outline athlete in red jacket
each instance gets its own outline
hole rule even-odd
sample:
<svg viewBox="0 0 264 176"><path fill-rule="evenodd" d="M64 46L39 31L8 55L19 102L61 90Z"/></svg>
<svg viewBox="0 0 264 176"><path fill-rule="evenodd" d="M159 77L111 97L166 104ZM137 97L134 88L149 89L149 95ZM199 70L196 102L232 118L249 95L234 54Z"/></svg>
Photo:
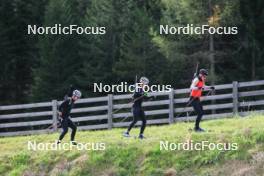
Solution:
<svg viewBox="0 0 264 176"><path fill-rule="evenodd" d="M194 130L198 132L202 132L204 131L199 125L203 115L204 114L203 109L202 102L201 104L200 98L202 95L202 91L205 90L212 90L216 89L212 86L206 86L205 83L206 78L208 74L208 71L204 69L202 69L199 71L199 75L197 75L193 80L190 89L191 89L190 98L189 102L190 102L197 114Z"/></svg>

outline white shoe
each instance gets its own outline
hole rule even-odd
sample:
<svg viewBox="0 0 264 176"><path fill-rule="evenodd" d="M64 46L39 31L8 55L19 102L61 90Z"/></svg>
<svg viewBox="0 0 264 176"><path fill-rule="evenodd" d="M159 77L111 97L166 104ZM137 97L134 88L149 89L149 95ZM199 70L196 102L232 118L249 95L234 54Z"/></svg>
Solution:
<svg viewBox="0 0 264 176"><path fill-rule="evenodd" d="M130 137L129 133L128 132L124 132L123 135L125 137Z"/></svg>

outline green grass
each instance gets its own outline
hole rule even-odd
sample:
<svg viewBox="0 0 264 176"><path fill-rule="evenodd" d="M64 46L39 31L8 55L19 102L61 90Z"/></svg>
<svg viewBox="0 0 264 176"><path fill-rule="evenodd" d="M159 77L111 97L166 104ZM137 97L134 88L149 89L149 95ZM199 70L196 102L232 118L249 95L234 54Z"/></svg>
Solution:
<svg viewBox="0 0 264 176"><path fill-rule="evenodd" d="M77 142L86 143L91 142L98 143L102 142L106 143L106 150L100 151L89 151L85 150L79 151L75 149L68 151L59 150L55 151L29 151L27 148L27 141L33 141L46 143L55 141L59 135L58 133L52 134L0 138L0 175L77 175L90 176L107 175L112 176L116 175L125 176L131 175L154 176L167 175L169 176L178 175L261 175L264 171L264 116L258 115L253 115L243 118L236 117L232 118L206 121L202 121L202 126L210 132L202 133L194 133L188 130L193 127L193 123L177 123L172 125L154 126L148 126L145 132L146 140L140 140L133 138L124 138L120 135L125 129L119 129L96 131L82 131L77 133L76 138ZM206 150L202 151L168 150L160 150L160 141L168 141L172 143L186 142L191 140L195 143L203 141L209 141L215 143L238 143L238 150L234 151ZM131 131L131 135L137 135L140 129L136 128ZM69 142L69 133L68 133L63 142Z"/></svg>

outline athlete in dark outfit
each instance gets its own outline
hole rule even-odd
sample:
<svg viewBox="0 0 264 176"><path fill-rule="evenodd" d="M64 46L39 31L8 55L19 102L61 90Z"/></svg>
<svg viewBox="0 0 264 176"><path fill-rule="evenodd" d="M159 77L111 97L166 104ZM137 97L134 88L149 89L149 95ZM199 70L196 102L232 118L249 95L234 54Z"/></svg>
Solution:
<svg viewBox="0 0 264 176"><path fill-rule="evenodd" d="M199 75L197 75L193 80L190 89L191 89L190 98L189 102L190 102L197 114L197 116L194 129L197 132L204 132L205 130L201 128L200 127L199 125L201 120L204 113L202 104L200 100L200 98L202 95L202 91L205 90L212 90L216 89L212 86L211 87L205 85L206 76L208 75L208 71L204 69L202 69L199 71Z"/></svg>
<svg viewBox="0 0 264 176"><path fill-rule="evenodd" d="M140 80L140 86L135 92L133 96L134 103L132 107L133 116L133 120L128 128L128 129L123 135L126 137L130 137L129 133L131 129L132 129L139 119L143 122L142 123L140 130L139 138L142 139L144 138L144 135L143 135L146 125L146 120L144 111L142 107L142 102L147 99L154 98L152 97L148 97L146 93L143 89L144 86L148 85L149 81L146 77L141 77Z"/></svg>
<svg viewBox="0 0 264 176"><path fill-rule="evenodd" d="M71 97L69 97L65 100L63 102L59 107L59 115L61 119L61 126L63 130L61 134L60 135L59 139L57 143L59 144L64 137L65 135L68 131L68 127L70 127L72 129L71 138L71 143L75 145L77 144L74 140L77 128L75 124L74 124L70 118L70 114L72 107L73 109L74 104L81 96L81 92L78 90L74 90Z"/></svg>

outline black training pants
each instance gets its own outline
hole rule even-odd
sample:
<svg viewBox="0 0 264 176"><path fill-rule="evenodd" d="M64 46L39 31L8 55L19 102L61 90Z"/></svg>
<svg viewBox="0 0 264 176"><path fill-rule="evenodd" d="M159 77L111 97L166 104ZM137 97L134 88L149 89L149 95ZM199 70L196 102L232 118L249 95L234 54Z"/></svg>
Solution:
<svg viewBox="0 0 264 176"><path fill-rule="evenodd" d="M192 101L191 104L196 112L197 114L197 116L195 124L195 129L201 128L200 127L199 125L201 120L204 113L202 103L201 103L199 98L191 98L190 101Z"/></svg>
<svg viewBox="0 0 264 176"><path fill-rule="evenodd" d="M140 130L140 134L143 134L146 126L146 120L144 110L143 112L142 108L134 108L132 109L133 113L133 120L128 129L128 133L132 128L135 125L139 119L142 121L141 129Z"/></svg>
<svg viewBox="0 0 264 176"><path fill-rule="evenodd" d="M63 118L61 124L61 126L63 130L59 138L59 140L62 140L67 132L68 132L68 128L69 126L72 130L71 137L71 141L74 141L75 136L77 128L75 124L73 123L71 119L67 117L68 118Z"/></svg>

